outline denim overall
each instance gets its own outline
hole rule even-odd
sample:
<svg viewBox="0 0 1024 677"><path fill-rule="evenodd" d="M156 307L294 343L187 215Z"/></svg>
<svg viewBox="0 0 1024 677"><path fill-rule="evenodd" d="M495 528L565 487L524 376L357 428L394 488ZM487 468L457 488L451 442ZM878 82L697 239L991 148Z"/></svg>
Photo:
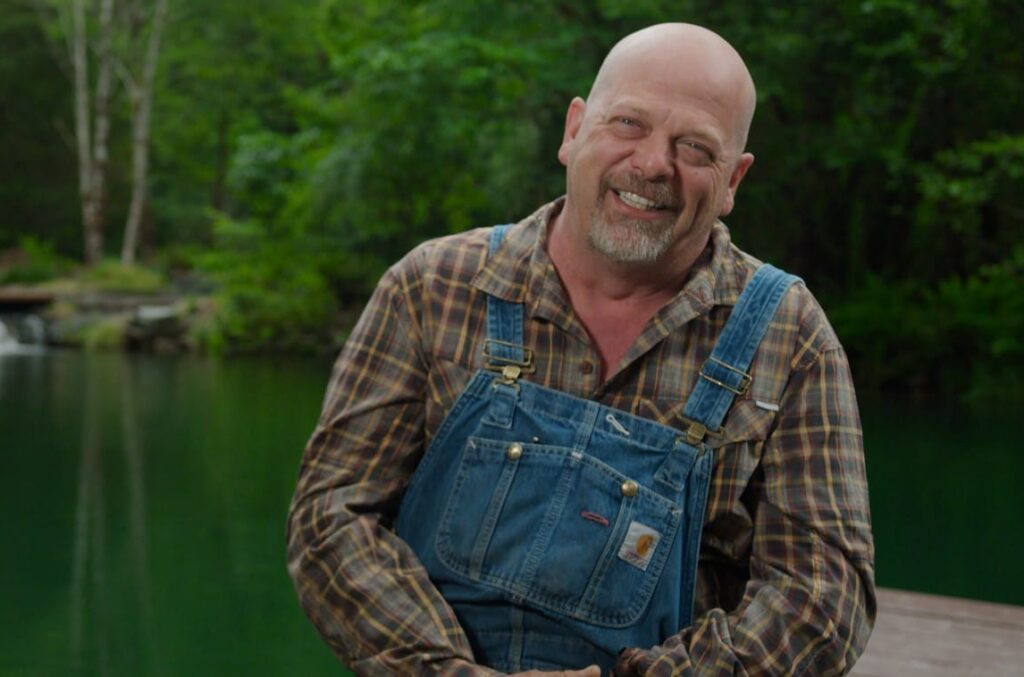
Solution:
<svg viewBox="0 0 1024 677"><path fill-rule="evenodd" d="M532 351L523 345L523 306L488 296L485 368L477 371L447 416L418 467L403 498L395 529L417 554L438 589L453 608L470 641L477 662L502 671L578 668L597 663L607 674L622 647L651 647L691 624L696 570L714 453L703 443L707 430L718 430L735 396L745 392L751 381L746 371L784 292L796 278L763 264L745 288L684 408L688 429L680 430L520 379L533 368ZM489 251L497 251L507 226L494 227Z"/></svg>

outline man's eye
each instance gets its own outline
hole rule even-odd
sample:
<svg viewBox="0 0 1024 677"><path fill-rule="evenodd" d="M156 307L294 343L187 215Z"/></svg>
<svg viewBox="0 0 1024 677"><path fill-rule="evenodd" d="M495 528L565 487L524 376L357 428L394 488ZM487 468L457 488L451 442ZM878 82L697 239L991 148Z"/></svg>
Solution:
<svg viewBox="0 0 1024 677"><path fill-rule="evenodd" d="M711 151L707 147L695 142L684 142L679 143L681 153L683 157L688 163L700 165L705 165L709 164L713 161L714 157Z"/></svg>

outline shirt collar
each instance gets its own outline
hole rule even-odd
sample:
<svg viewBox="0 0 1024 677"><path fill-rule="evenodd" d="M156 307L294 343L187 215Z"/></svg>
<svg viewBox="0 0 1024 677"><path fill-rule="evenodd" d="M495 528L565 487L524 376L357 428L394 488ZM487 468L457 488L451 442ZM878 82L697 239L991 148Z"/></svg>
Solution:
<svg viewBox="0 0 1024 677"><path fill-rule="evenodd" d="M509 229L501 246L474 278L472 285L481 291L507 301L526 304L529 313L567 327L571 324L568 298L546 250L547 226L563 207L565 197L545 205ZM735 305L739 295L757 261L732 245L728 228L720 220L713 225L708 245L693 266L683 287L651 320L659 334L666 335L675 328L718 305Z"/></svg>

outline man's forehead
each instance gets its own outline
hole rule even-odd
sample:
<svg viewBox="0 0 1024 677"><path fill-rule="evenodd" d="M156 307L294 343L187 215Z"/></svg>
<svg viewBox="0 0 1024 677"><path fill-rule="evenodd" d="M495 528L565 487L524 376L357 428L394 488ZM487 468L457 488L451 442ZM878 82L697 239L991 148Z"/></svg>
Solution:
<svg viewBox="0 0 1024 677"><path fill-rule="evenodd" d="M721 110L725 117L737 116L737 130L741 139L745 138L753 110L755 96L753 82L742 59L733 47L718 35L701 27L685 24L663 24L644 29L624 38L609 53L601 67L588 98L588 104L596 104L609 95L614 98L645 83L661 87L665 93L678 92Z"/></svg>

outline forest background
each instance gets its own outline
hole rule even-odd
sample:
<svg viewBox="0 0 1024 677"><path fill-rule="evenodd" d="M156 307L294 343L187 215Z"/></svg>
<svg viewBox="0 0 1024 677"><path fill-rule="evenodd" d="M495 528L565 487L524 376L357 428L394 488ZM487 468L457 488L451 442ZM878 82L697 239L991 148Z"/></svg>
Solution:
<svg viewBox="0 0 1024 677"><path fill-rule="evenodd" d="M728 223L739 246L804 278L822 302L852 358L856 380L862 387L951 394L982 402L1021 397L1024 378L1024 116L1024 5L1014 0L872 0L803 3L621 0L587 2L462 0L4 0L0 31L0 283L97 282L131 291L165 289L202 298L209 320L198 324L195 345L208 350L334 352L383 270L418 242L433 236L520 218L564 191L564 172L555 155L570 97L586 93L604 53L623 34L656 21L681 20L704 24L726 37L744 56L758 85L758 108L748 146L757 158ZM109 138L98 221L103 241L91 253L84 234L73 47L76 25L84 36L89 111L107 99ZM151 82L142 189L138 190L139 121L154 30L159 25ZM86 153L92 154L102 133L92 116ZM107 84L101 86L104 54L110 56Z"/></svg>

